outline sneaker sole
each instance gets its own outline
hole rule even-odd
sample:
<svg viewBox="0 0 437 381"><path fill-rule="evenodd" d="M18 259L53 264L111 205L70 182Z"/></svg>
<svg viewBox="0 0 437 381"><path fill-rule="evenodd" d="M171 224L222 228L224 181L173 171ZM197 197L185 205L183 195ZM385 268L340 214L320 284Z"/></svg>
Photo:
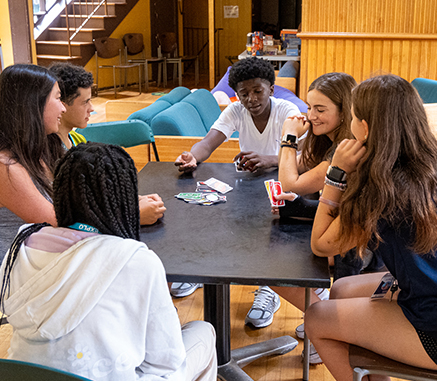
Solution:
<svg viewBox="0 0 437 381"><path fill-rule="evenodd" d="M178 294L171 292L171 295L176 298L180 298L188 296L194 293L198 288L202 288L204 286L202 285L198 285L198 286L192 289L191 289L187 292L178 293Z"/></svg>
<svg viewBox="0 0 437 381"><path fill-rule="evenodd" d="M257 325L252 322L251 320L247 320L247 316L245 320L245 325L250 325L256 328L263 328L269 326L273 321L274 313L276 313L279 309L281 305L281 302L279 298L279 302L275 308L271 317L271 318L263 323Z"/></svg>

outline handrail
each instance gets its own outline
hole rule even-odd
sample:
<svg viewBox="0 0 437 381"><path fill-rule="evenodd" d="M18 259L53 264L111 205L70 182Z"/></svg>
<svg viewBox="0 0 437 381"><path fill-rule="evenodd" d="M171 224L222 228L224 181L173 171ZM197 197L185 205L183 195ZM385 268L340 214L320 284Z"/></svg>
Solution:
<svg viewBox="0 0 437 381"><path fill-rule="evenodd" d="M73 5L74 29L75 32L70 36L69 16L67 0L64 0L65 5L65 9L66 23L67 33L68 53L70 57L72 57L71 46L71 42L74 38L83 28L92 17L98 11L102 5L105 5L105 16L109 15L108 14L107 4L107 0L101 0L89 14L88 11L88 7L89 3L88 0L85 0L85 4L86 14L88 15L78 28L76 26L76 15L75 13L74 2ZM94 8L94 0L91 0L90 6ZM82 8L79 14L81 21L82 19ZM82 7L82 2L80 6Z"/></svg>

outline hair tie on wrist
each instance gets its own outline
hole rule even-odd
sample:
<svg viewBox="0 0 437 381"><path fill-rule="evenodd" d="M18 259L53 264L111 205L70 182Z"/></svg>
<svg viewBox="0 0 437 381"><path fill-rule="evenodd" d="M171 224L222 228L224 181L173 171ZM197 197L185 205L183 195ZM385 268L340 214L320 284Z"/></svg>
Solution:
<svg viewBox="0 0 437 381"><path fill-rule="evenodd" d="M332 201L332 200L327 199L323 197L319 197L319 201L329 206L331 206L335 208L339 207L340 205L340 203Z"/></svg>

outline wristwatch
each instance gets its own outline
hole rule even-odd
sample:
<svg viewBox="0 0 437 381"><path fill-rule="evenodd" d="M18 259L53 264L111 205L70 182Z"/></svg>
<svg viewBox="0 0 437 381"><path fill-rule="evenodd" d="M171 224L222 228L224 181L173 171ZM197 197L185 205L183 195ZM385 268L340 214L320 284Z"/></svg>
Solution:
<svg viewBox="0 0 437 381"><path fill-rule="evenodd" d="M283 136L282 135L281 144L297 144L298 139L297 138L295 135L289 134L287 134Z"/></svg>
<svg viewBox="0 0 437 381"><path fill-rule="evenodd" d="M336 166L329 166L328 171L327 169L326 177L330 180L338 183L345 184L346 182L347 175L345 171L340 168Z"/></svg>

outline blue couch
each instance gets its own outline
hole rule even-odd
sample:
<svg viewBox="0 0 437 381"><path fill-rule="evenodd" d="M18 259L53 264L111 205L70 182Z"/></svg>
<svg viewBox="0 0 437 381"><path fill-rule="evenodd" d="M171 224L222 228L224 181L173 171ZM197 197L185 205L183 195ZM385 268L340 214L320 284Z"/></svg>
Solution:
<svg viewBox="0 0 437 381"><path fill-rule="evenodd" d="M437 103L437 81L435 80L424 78L416 78L410 83L415 87L423 101L423 103Z"/></svg>
<svg viewBox="0 0 437 381"><path fill-rule="evenodd" d="M218 118L221 112L219 105L212 94L208 91L204 89L199 89L193 92L184 87L177 87L167 94L160 98L151 105L130 115L127 119L140 119L149 125L152 129L154 135L191 136L205 136L210 129L212 125Z"/></svg>

